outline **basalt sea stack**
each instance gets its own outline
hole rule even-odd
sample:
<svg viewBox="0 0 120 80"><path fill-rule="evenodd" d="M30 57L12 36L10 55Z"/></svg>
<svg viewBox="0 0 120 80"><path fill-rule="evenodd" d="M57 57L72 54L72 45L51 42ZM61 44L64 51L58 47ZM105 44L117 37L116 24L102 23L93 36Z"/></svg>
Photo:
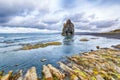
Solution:
<svg viewBox="0 0 120 80"><path fill-rule="evenodd" d="M63 36L73 36L74 34L74 25L69 18L66 22L65 24L64 22L62 33Z"/></svg>

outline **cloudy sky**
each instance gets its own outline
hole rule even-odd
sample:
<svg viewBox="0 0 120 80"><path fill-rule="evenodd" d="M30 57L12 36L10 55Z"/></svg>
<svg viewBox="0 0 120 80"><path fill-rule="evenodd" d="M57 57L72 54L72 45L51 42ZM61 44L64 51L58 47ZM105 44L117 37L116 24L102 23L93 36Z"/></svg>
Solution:
<svg viewBox="0 0 120 80"><path fill-rule="evenodd" d="M54 32L61 31L63 24L67 19L71 19L75 26L75 31L78 32L78 31L83 32L101 32L108 31L116 29L120 29L120 0L0 0L0 33L6 33L4 32L15 33L34 32Z"/></svg>

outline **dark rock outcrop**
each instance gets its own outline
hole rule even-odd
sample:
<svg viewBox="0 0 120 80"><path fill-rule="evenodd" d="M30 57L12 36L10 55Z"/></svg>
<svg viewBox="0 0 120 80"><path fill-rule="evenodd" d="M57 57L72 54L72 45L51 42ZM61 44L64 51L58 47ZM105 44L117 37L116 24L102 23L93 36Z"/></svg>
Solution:
<svg viewBox="0 0 120 80"><path fill-rule="evenodd" d="M70 36L74 35L74 25L69 18L66 22L65 24L64 22L62 33L63 36Z"/></svg>

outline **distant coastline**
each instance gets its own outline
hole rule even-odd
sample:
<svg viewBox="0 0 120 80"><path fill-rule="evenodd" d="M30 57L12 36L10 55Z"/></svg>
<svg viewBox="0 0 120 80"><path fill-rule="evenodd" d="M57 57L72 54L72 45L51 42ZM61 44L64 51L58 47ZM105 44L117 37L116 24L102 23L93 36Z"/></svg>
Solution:
<svg viewBox="0 0 120 80"><path fill-rule="evenodd" d="M91 35L96 36L109 38L120 39L120 29L116 30L114 30L109 32L99 33L94 33L82 32L83 33L79 32L75 33L77 35Z"/></svg>

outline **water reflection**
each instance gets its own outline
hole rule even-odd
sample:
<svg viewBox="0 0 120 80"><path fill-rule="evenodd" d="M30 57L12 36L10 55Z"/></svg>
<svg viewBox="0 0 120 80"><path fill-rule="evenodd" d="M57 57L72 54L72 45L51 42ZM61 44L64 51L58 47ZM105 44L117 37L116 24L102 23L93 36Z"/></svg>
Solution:
<svg viewBox="0 0 120 80"><path fill-rule="evenodd" d="M63 40L63 44L66 45L72 45L74 41L74 36L65 36Z"/></svg>
<svg viewBox="0 0 120 80"><path fill-rule="evenodd" d="M66 54L70 54L70 53L74 52L74 42L73 44L74 40L74 36L65 36L63 40L63 45L64 45L62 49L63 51L62 52Z"/></svg>

